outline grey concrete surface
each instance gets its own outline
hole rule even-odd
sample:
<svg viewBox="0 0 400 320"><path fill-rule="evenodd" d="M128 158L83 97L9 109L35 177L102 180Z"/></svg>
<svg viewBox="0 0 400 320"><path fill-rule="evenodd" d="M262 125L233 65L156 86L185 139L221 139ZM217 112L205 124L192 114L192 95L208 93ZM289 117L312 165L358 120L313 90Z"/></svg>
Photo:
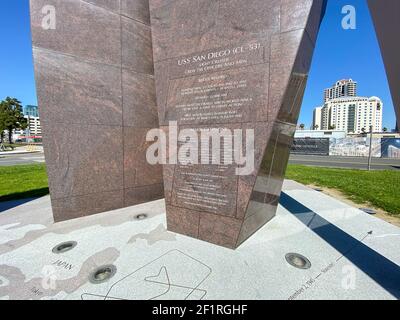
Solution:
<svg viewBox="0 0 400 320"><path fill-rule="evenodd" d="M43 152L36 152L34 153L16 154L4 155L0 155L0 166L10 166L24 164L33 164L44 163L45 161Z"/></svg>
<svg viewBox="0 0 400 320"><path fill-rule="evenodd" d="M297 155L291 154L290 156L289 163L294 164L306 165L310 166L331 167L339 168L360 169L367 169L368 163L368 158L360 157L351 157L329 156L302 155ZM371 168L374 170L400 170L400 159L395 159L373 158Z"/></svg>
<svg viewBox="0 0 400 320"><path fill-rule="evenodd" d="M398 299L400 295L400 229L330 197L291 181L285 181L282 196L276 217L235 250L223 248L206 242L166 231L165 200L160 200L74 220L53 224L50 197L46 197L22 203L13 202L0 215L0 299L104 299L108 300L123 299L317 299ZM117 274L109 281L93 285L89 280L91 273L100 266L111 264L117 267ZM291 252L302 254L310 260L311 268L306 270L294 268L286 262L285 255ZM77 241L77 246L73 250L60 254L53 253L51 248L66 241ZM134 218L139 214L147 214L148 218L141 220Z"/></svg>

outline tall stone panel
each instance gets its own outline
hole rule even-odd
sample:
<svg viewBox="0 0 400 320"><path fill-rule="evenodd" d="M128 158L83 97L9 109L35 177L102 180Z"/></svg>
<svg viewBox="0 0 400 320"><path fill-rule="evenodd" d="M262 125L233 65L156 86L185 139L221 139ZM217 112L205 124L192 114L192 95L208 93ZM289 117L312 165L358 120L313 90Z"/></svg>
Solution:
<svg viewBox="0 0 400 320"><path fill-rule="evenodd" d="M254 169L250 174L237 175L236 169L241 165L235 164L171 164L171 158L182 156L177 146L168 145L168 164L164 166L164 184L167 208L168 229L183 234L234 249L273 217L276 212L293 137L317 35L326 4L324 0L150 0L150 6L157 98L160 124L170 138L187 128L195 129L198 135L211 129L226 130L235 134L235 129L253 129L255 136ZM233 152L223 144L221 157Z"/></svg>
<svg viewBox="0 0 400 320"><path fill-rule="evenodd" d="M394 106L397 117L397 124L400 124L400 44L398 40L400 29L400 1L396 0L368 0L368 3L379 42L389 84L392 96Z"/></svg>
<svg viewBox="0 0 400 320"><path fill-rule="evenodd" d="M31 0L31 22L35 72L49 184L55 222L141 203L163 197L162 170L161 166L150 166L145 159L147 144L144 138L148 129L158 126L154 84L151 36L148 1L144 0Z"/></svg>

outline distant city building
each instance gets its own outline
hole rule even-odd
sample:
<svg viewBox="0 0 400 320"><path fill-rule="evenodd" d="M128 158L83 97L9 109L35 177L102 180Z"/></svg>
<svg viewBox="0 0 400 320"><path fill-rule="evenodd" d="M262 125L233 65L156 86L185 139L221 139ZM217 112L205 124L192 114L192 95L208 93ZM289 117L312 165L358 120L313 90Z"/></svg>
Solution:
<svg viewBox="0 0 400 320"><path fill-rule="evenodd" d="M24 116L28 121L28 127L24 130L15 130L14 133L14 139L20 139L28 137L28 139L34 139L32 138L42 137L41 124L37 106L29 105L28 105L23 108L23 112Z"/></svg>
<svg viewBox="0 0 400 320"><path fill-rule="evenodd" d="M315 130L322 130L322 111L323 107L318 107L314 109L313 116L313 124L312 129Z"/></svg>
<svg viewBox="0 0 400 320"><path fill-rule="evenodd" d="M321 122L319 123L321 130L327 130L332 129L345 131L348 133L355 133L359 134L365 132L369 132L371 125L373 132L381 132L382 130L383 102L377 97L373 97L369 98L365 97L345 97L331 100L325 103L321 111ZM319 124L317 122L314 126Z"/></svg>
<svg viewBox="0 0 400 320"><path fill-rule="evenodd" d="M32 105L28 105L23 108L23 113L26 117L27 116L38 118L39 117L38 108L37 106Z"/></svg>
<svg viewBox="0 0 400 320"><path fill-rule="evenodd" d="M41 136L42 134L41 129L41 125L40 118L38 117L28 117L28 126L29 130L27 133L28 135L33 136Z"/></svg>
<svg viewBox="0 0 400 320"><path fill-rule="evenodd" d="M295 138L327 138L342 139L347 137L347 135L346 131L330 130L296 130L294 137Z"/></svg>
<svg viewBox="0 0 400 320"><path fill-rule="evenodd" d="M40 118L39 117L35 117L25 116L25 117L28 121L28 125L27 129L23 130L15 130L14 134L16 135L16 139L18 139L22 138L21 136L37 137L41 137L42 135Z"/></svg>
<svg viewBox="0 0 400 320"><path fill-rule="evenodd" d="M357 83L351 79L339 81L331 88L325 90L324 99L324 105L314 109L313 116L313 124L312 128L315 130L335 130L344 131L348 133L360 134L365 132L369 132L371 125L373 132L382 132L383 102L377 97L360 97L356 96L357 92Z"/></svg>
<svg viewBox="0 0 400 320"><path fill-rule="evenodd" d="M343 79L345 80L340 80L336 82L334 86L330 88L324 90L324 102L326 102L330 100L339 98L344 97L356 97L357 95L357 82L356 82L351 79Z"/></svg>

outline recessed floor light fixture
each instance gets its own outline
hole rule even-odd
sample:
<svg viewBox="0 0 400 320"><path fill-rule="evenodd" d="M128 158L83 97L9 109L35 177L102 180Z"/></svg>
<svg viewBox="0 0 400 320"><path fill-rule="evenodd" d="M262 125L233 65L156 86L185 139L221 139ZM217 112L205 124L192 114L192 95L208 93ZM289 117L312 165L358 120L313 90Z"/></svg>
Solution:
<svg viewBox="0 0 400 320"><path fill-rule="evenodd" d="M285 257L286 261L292 266L296 268L303 269L307 269L311 268L311 263L307 258L300 254L296 253L287 253Z"/></svg>
<svg viewBox="0 0 400 320"><path fill-rule="evenodd" d="M71 250L77 246L77 242L75 241L68 241L59 244L52 249L52 252L57 254L64 253Z"/></svg>
<svg viewBox="0 0 400 320"><path fill-rule="evenodd" d="M92 272L89 277L89 281L94 284L98 284L103 283L107 281L113 277L116 274L117 270L116 266L112 265L107 265L99 267Z"/></svg>
<svg viewBox="0 0 400 320"><path fill-rule="evenodd" d="M134 219L137 220L143 220L148 218L148 215L144 213L140 213L142 214L138 214L134 216Z"/></svg>
<svg viewBox="0 0 400 320"><path fill-rule="evenodd" d="M374 210L369 208L359 208L360 210L368 214L372 215L378 213Z"/></svg>

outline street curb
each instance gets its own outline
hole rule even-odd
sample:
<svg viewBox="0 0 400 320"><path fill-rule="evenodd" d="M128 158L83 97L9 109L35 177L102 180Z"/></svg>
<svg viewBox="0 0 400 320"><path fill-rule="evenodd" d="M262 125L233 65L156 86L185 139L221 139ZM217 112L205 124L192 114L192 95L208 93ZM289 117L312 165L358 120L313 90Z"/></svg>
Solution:
<svg viewBox="0 0 400 320"><path fill-rule="evenodd" d="M0 153L0 156L7 156L16 155L29 154L40 153L44 153L40 151L34 151L28 152L28 151L26 152L22 152L12 153L8 152Z"/></svg>

